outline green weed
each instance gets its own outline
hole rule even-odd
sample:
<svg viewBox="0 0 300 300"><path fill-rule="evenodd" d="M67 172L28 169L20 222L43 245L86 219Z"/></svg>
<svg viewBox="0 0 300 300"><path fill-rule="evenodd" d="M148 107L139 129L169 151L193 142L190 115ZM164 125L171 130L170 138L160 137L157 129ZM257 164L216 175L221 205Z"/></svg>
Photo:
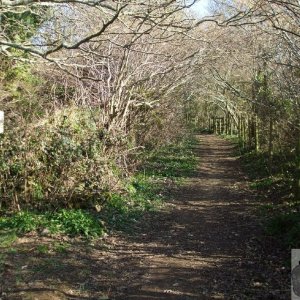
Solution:
<svg viewBox="0 0 300 300"><path fill-rule="evenodd" d="M48 222L47 227L53 232L62 232L72 236L81 235L88 237L89 236L98 236L102 235L103 231L102 225L97 219L87 212L82 210L73 210L75 209L69 210L63 209L53 214L47 213L46 216Z"/></svg>
<svg viewBox="0 0 300 300"><path fill-rule="evenodd" d="M22 211L17 213L10 217L2 217L0 220L0 230L14 230L18 233L25 233L37 230L37 229L42 222L43 224L43 219L44 219L42 215L38 215L30 212L24 211Z"/></svg>
<svg viewBox="0 0 300 300"><path fill-rule="evenodd" d="M108 202L103 213L103 217L108 225L112 229L123 230L128 231L132 229L131 225L135 222L142 216L144 212L154 210L158 208L162 203L162 195L154 193L155 189L150 183L143 185L139 182L137 190L130 184L131 192L128 194L121 195L113 194L111 198Z"/></svg>
<svg viewBox="0 0 300 300"><path fill-rule="evenodd" d="M49 248L48 245L37 245L36 248L37 252L41 254L47 254L49 252Z"/></svg>
<svg viewBox="0 0 300 300"><path fill-rule="evenodd" d="M80 210L69 210L63 209L52 213L48 212L44 214L25 211L17 213L8 217L2 217L0 220L0 230L12 230L19 234L29 233L27 232L42 230L46 228L52 233L64 233L73 236L80 235L88 237L91 236L101 236L103 232L103 228L100 222L94 216L87 212Z"/></svg>
<svg viewBox="0 0 300 300"><path fill-rule="evenodd" d="M250 188L252 189L259 190L263 190L268 188L274 184L274 179L271 177L266 177L268 178L264 178L260 180L254 182L250 184Z"/></svg>

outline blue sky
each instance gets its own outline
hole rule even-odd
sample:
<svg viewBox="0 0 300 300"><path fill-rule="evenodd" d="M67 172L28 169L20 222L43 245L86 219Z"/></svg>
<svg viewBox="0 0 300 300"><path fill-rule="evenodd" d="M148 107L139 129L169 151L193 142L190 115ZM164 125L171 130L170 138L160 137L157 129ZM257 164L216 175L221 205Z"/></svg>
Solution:
<svg viewBox="0 0 300 300"><path fill-rule="evenodd" d="M210 0L199 0L198 2L194 4L191 8L191 10L199 16L202 17L208 15L209 13L207 8L210 2Z"/></svg>

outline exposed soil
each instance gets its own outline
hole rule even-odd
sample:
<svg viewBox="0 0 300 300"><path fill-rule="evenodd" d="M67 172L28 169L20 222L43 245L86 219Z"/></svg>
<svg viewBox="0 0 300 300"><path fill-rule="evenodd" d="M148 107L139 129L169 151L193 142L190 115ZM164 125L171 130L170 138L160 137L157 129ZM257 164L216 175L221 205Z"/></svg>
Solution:
<svg viewBox="0 0 300 300"><path fill-rule="evenodd" d="M192 178L187 178L181 188L175 191L166 207L160 211L147 215L135 225L134 235L118 234L92 244L72 240L72 246L59 252L50 250L57 240L31 236L18 240L14 250L5 255L4 274L1 280L2 299L99 299L162 299L186 300L191 299L290 299L289 276L289 251L279 248L272 239L264 235L257 213L259 202L247 188L247 180L241 170L238 159L232 156L233 146L228 142L215 136L201 135L199 145L194 149L199 157L199 168ZM50 245L47 253L43 254L35 248L37 244Z"/></svg>

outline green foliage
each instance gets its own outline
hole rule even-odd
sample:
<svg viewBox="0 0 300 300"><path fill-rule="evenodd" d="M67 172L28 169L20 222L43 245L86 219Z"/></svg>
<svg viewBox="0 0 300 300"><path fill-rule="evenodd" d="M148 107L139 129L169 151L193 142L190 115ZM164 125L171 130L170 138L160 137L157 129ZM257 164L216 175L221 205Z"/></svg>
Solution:
<svg viewBox="0 0 300 300"><path fill-rule="evenodd" d="M233 134L235 135L229 135L224 134L220 135L223 136L221 137L235 144L240 147L243 145L241 145L241 141L239 137L240 136Z"/></svg>
<svg viewBox="0 0 300 300"><path fill-rule="evenodd" d="M104 210L103 215L109 227L120 230L131 230L131 225L147 211L151 211L156 209L162 205L163 198L162 189L162 184L158 182L156 177L151 177L140 174L130 178L129 182L126 186L127 192L123 194L112 194L111 198L107 202Z"/></svg>
<svg viewBox="0 0 300 300"><path fill-rule="evenodd" d="M33 231L38 229L37 228L43 223L43 218L39 215L34 214L26 211L22 211L17 213L11 217L4 217L0 219L0 230L8 229L11 230L16 230L17 233L25 233Z"/></svg>
<svg viewBox="0 0 300 300"><path fill-rule="evenodd" d="M61 243L55 242L53 245L53 249L55 252L62 253L66 253L68 249L71 246L67 243Z"/></svg>
<svg viewBox="0 0 300 300"><path fill-rule="evenodd" d="M287 213L280 214L276 216L269 220L267 224L266 229L268 233L278 237L285 245L290 247L299 248L300 244L300 212L291 212Z"/></svg>
<svg viewBox="0 0 300 300"><path fill-rule="evenodd" d="M33 88L38 85L42 83L40 78L33 74L32 69L32 65L31 65L27 63L22 63L15 65L7 70L5 70L4 76L4 80L9 90L10 87L11 89L12 90L18 87L20 83L20 82L17 81L22 81L23 84L26 83L28 88Z"/></svg>
<svg viewBox="0 0 300 300"><path fill-rule="evenodd" d="M286 155L283 153L274 153L272 158L273 164L272 169L272 177L270 174L268 167L268 154L265 152L258 152L252 151L246 153L242 155L241 159L242 163L244 169L250 177L251 180L258 180L262 181L262 185L268 185L268 181L270 184L273 176L273 183L276 184L277 182L276 178L282 178L287 181L292 180L295 170L295 161L292 155Z"/></svg>
<svg viewBox="0 0 300 300"><path fill-rule="evenodd" d="M94 236L101 236L103 232L103 228L101 224L94 216L87 212L80 210L69 210L64 209L52 213L48 212L44 214L25 211L20 212L8 217L4 217L0 218L0 230L12 230L19 234L23 234L29 232L47 229L52 233L63 233L72 236L80 235L85 237Z"/></svg>
<svg viewBox="0 0 300 300"><path fill-rule="evenodd" d="M72 236L81 235L88 237L89 236L98 236L102 235L103 231L102 225L97 219L87 212L82 210L68 210L64 209L52 214L48 213L46 216L48 223L47 224L52 232L63 232L67 234Z"/></svg>
<svg viewBox="0 0 300 300"><path fill-rule="evenodd" d="M6 34L9 38L14 40L17 42L22 42L30 38L35 32L37 28L42 22L42 18L38 14L34 13L34 7L33 9L20 11L16 10L15 12L6 12L2 13L0 23ZM43 11L46 12L46 7Z"/></svg>
<svg viewBox="0 0 300 300"><path fill-rule="evenodd" d="M0 157L0 179L1 185L0 192L3 196L2 200L9 208L13 195L17 193L22 209L33 208L43 209L48 206L81 208L92 208L101 197L111 178L102 174L110 174L115 178L119 176L116 172L107 172L108 169L112 170L114 163L103 152L103 143L99 136L99 131L91 114L88 110L72 108L64 110L51 117L40 126L23 138L18 140L13 136L6 136L3 141L3 148L7 150Z"/></svg>
<svg viewBox="0 0 300 300"><path fill-rule="evenodd" d="M264 202L260 208L260 213L265 221L265 229L268 234L275 236L286 246L295 247L300 246L300 213L294 211L299 207L299 204L291 200L291 196L293 183L293 179L295 167L294 162L295 161L291 155L286 155L283 153L274 153L272 158L273 162L272 176L268 167L268 154L265 152L245 151L241 156L242 167L249 177L250 181L249 187L258 192Z"/></svg>
<svg viewBox="0 0 300 300"><path fill-rule="evenodd" d="M213 134L213 130L208 128L201 128L199 132L202 134Z"/></svg>
<svg viewBox="0 0 300 300"><path fill-rule="evenodd" d="M270 175L270 173L268 169L268 158L267 153L257 153L253 151L251 152L245 153L242 157L242 163L245 169L251 178L251 179L262 178L263 178Z"/></svg>
<svg viewBox="0 0 300 300"><path fill-rule="evenodd" d="M252 189L261 190L267 189L273 185L274 183L274 178L270 177L266 177L268 178L264 178L260 180L254 182L250 184L250 188Z"/></svg>

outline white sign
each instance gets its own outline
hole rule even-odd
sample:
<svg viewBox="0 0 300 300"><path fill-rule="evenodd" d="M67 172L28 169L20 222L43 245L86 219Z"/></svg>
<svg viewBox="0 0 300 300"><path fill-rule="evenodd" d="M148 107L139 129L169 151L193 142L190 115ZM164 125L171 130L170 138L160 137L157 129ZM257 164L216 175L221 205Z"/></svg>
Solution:
<svg viewBox="0 0 300 300"><path fill-rule="evenodd" d="M0 134L3 133L4 133L4 112L2 111L0 111Z"/></svg>

